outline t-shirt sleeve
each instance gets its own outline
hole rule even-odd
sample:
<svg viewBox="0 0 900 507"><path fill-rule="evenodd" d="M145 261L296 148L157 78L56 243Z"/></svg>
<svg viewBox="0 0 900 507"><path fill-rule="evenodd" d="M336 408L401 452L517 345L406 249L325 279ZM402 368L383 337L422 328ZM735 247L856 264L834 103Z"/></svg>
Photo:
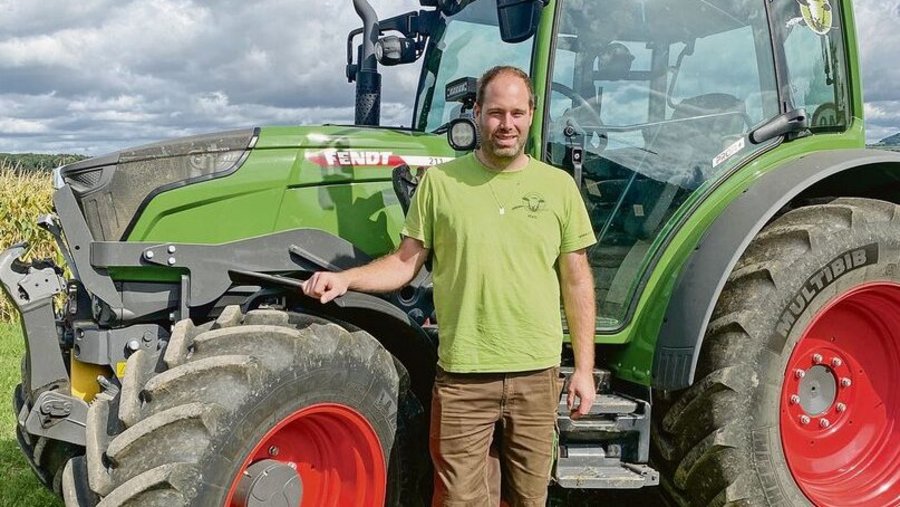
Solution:
<svg viewBox="0 0 900 507"><path fill-rule="evenodd" d="M432 249L434 218L434 191L432 183L433 178L429 176L433 171L429 169L422 178L411 201L404 226L401 230L402 235L421 241L426 249Z"/></svg>
<svg viewBox="0 0 900 507"><path fill-rule="evenodd" d="M566 187L565 208L565 214L562 226L562 238L560 248L561 253L573 252L587 247L596 243L596 239L584 201L574 181L567 178L569 183Z"/></svg>

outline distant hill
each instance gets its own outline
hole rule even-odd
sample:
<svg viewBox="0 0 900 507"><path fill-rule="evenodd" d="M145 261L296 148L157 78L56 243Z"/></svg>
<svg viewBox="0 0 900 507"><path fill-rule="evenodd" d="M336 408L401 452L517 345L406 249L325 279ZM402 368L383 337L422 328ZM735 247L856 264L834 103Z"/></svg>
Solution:
<svg viewBox="0 0 900 507"><path fill-rule="evenodd" d="M891 146L900 146L900 133L895 134L882 139L877 143L878 145Z"/></svg>
<svg viewBox="0 0 900 507"><path fill-rule="evenodd" d="M85 159L86 157L81 155L67 154L46 154L24 153L18 154L0 153L0 168L24 171L50 171L55 168L63 165Z"/></svg>

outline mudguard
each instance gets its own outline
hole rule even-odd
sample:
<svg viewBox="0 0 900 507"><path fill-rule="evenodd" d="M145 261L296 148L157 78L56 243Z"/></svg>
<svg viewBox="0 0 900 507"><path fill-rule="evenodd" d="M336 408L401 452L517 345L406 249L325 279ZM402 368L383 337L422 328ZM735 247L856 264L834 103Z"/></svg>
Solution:
<svg viewBox="0 0 900 507"><path fill-rule="evenodd" d="M727 279L739 259L751 241L760 231L785 205L831 177L868 166L883 165L896 166L896 171L890 171L895 181L900 173L900 153L877 150L843 150L813 153L765 174L724 210L711 225L682 269L670 300L659 335L653 363L653 387L671 391L692 385L705 332L717 301Z"/></svg>

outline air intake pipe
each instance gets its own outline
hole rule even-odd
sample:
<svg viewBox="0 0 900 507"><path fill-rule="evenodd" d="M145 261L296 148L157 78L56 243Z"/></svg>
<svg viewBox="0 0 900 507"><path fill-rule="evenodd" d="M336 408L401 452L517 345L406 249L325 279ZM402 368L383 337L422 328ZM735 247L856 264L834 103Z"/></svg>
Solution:
<svg viewBox="0 0 900 507"><path fill-rule="evenodd" d="M377 14L367 0L354 0L354 7L364 24L363 40L359 50L359 59L360 65L356 78L355 119L355 125L368 125L377 126L380 122L381 76L377 68L378 63L375 54L375 45L380 35L379 24Z"/></svg>

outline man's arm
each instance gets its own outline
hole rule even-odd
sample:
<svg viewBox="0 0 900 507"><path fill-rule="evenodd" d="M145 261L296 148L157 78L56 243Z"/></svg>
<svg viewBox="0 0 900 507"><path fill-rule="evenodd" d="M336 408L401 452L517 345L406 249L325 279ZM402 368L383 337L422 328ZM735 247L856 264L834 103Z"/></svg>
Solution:
<svg viewBox="0 0 900 507"><path fill-rule="evenodd" d="M397 250L366 265L340 272L317 272L304 283L303 290L307 296L318 298L324 304L344 294L351 289L366 292L389 292L403 287L411 281L422 267L428 255L428 251L420 240L404 236Z"/></svg>
<svg viewBox="0 0 900 507"><path fill-rule="evenodd" d="M595 388L593 374L594 361L595 303L593 278L587 258L586 249L564 253L559 258L563 302L575 358L575 369L568 386L567 401L568 407L573 418L580 417L588 413L595 399ZM575 397L580 400L576 410Z"/></svg>

